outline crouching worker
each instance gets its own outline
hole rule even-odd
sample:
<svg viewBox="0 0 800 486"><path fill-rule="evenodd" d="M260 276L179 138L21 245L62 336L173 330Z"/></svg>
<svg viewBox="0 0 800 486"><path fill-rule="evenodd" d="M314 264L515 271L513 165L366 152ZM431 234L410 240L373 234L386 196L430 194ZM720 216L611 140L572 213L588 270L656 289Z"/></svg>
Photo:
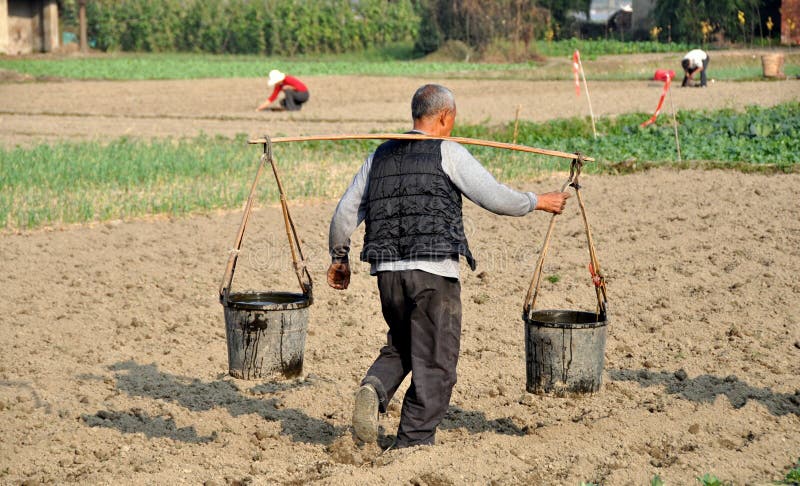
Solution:
<svg viewBox="0 0 800 486"><path fill-rule="evenodd" d="M408 141L386 141L369 155L339 202L331 221L329 236L329 249L332 261L327 274L329 286L341 290L348 288L351 273L348 261L351 233L365 220L366 230L361 260L369 263L371 275L376 276L383 316L388 326L387 340L356 391L353 418L354 434L364 442L375 442L378 434L378 413L384 412L404 378L411 374L411 383L403 399L400 421L394 448L434 444L436 430L447 410L455 382L461 332L461 310L458 255L463 255L472 270L476 265L465 235L462 217L462 194L481 207L499 215L522 216L536 209L561 214L569 194L558 192L537 195L531 192L519 192L499 183L462 145L451 141L434 140ZM456 116L454 95L444 86L429 84L419 88L411 100L413 133L439 137L450 135Z"/></svg>
<svg viewBox="0 0 800 486"><path fill-rule="evenodd" d="M693 76L699 72L700 74L700 87L707 87L707 70L709 62L709 58L707 53L700 49L695 49L688 52L683 58L681 62L685 75L681 86L684 87L688 86L690 82L694 81Z"/></svg>
<svg viewBox="0 0 800 486"><path fill-rule="evenodd" d="M309 92L305 84L295 77L285 74L278 70L271 70L268 76L268 86L274 90L267 100L256 108L256 111L261 111L267 109L278 97L281 91L285 94L280 103L280 107L271 108L276 110L299 111L304 103L308 101L309 97Z"/></svg>

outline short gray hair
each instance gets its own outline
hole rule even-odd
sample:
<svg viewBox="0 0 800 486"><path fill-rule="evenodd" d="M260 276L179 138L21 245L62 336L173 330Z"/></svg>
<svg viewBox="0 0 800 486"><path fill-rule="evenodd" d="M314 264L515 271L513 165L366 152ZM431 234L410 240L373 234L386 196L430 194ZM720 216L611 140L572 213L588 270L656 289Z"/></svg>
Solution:
<svg viewBox="0 0 800 486"><path fill-rule="evenodd" d="M413 97L411 103L412 117L415 121L447 110L451 111L455 111L455 100L452 92L446 87L436 84L427 84L418 88Z"/></svg>

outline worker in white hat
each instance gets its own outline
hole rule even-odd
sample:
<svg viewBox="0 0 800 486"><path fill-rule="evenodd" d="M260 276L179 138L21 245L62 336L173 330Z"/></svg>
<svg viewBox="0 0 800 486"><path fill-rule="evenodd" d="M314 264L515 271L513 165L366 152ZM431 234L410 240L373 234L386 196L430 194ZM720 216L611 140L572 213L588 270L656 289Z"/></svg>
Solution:
<svg viewBox="0 0 800 486"><path fill-rule="evenodd" d="M681 62L685 75L681 86L684 87L688 86L694 82L694 77L699 71L700 77L700 87L707 87L707 70L709 62L709 57L707 53L700 49L693 49L684 56Z"/></svg>
<svg viewBox="0 0 800 486"><path fill-rule="evenodd" d="M301 109L302 104L309 100L309 91L305 84L295 77L286 74L276 69L269 71L268 80L268 86L274 90L269 98L257 107L256 111L261 111L267 109L278 97L282 90L284 93L284 97L280 102L280 108L276 107L272 108L278 110L283 109L290 111L297 111Z"/></svg>

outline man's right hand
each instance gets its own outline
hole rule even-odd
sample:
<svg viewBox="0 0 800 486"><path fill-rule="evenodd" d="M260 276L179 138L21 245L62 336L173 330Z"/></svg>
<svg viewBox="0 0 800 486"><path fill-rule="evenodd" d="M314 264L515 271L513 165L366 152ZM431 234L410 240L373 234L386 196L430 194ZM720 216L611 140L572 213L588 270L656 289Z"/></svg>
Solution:
<svg viewBox="0 0 800 486"><path fill-rule="evenodd" d="M351 272L348 263L332 263L329 268L327 274L327 281L330 287L339 290L347 289L349 285Z"/></svg>
<svg viewBox="0 0 800 486"><path fill-rule="evenodd" d="M567 198L571 197L569 193L565 192L552 192L548 193L537 195L537 203L535 209L557 214L561 214L565 207Z"/></svg>

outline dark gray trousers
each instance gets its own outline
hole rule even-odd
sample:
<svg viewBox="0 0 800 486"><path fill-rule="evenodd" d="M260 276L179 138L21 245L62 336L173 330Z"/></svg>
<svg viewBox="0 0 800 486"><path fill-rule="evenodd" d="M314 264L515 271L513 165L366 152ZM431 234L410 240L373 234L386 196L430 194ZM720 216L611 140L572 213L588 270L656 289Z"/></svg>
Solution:
<svg viewBox="0 0 800 486"><path fill-rule="evenodd" d="M378 393L381 411L385 413L387 405L407 374L411 373L411 383L404 397L395 448L434 444L436 429L448 408L452 390L456 382L456 370L460 346L461 320L460 284L458 280L439 276L418 270L394 272L381 272L377 275L383 315L388 325L387 342L370 368L362 383L372 383Z"/></svg>
<svg viewBox="0 0 800 486"><path fill-rule="evenodd" d="M281 105L288 111L298 111L301 109L301 105L306 102L309 98L309 92L304 92L288 89L284 91L285 98L281 101Z"/></svg>

